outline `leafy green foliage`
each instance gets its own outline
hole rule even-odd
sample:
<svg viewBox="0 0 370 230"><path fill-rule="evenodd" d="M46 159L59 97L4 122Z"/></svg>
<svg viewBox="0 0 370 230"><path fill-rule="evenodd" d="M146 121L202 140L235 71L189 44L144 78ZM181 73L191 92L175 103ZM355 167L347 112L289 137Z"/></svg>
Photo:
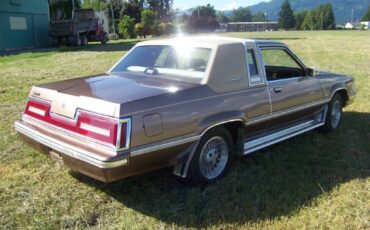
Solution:
<svg viewBox="0 0 370 230"><path fill-rule="evenodd" d="M222 11L218 11L217 14L217 21L220 23L225 23L230 22L230 18L226 16L224 12Z"/></svg>
<svg viewBox="0 0 370 230"><path fill-rule="evenodd" d="M136 37L135 26L135 20L132 18L126 15L120 21L118 25L118 27L120 34L122 34L124 38L134 38Z"/></svg>
<svg viewBox="0 0 370 230"><path fill-rule="evenodd" d="M325 4L321 5L317 8L308 12L301 13L296 15L296 19L299 15L300 16L299 20L300 26L297 21L297 28L303 29L306 30L328 30L335 29L335 20L333 11L332 6L329 2L328 4ZM301 19L304 13L305 17L302 23Z"/></svg>
<svg viewBox="0 0 370 230"><path fill-rule="evenodd" d="M232 11L231 18L230 16L231 21L236 22L251 22L253 17L251 12L249 8L247 7L240 7Z"/></svg>
<svg viewBox="0 0 370 230"><path fill-rule="evenodd" d="M107 2L106 0L83 0L81 6L82 8L86 9L90 9L90 8L100 11L100 10L104 10L106 8Z"/></svg>
<svg viewBox="0 0 370 230"><path fill-rule="evenodd" d="M157 28L161 21L171 22L173 17L172 10L172 6L173 0L124 0L126 1L118 0L102 0L100 5L110 19L111 27L114 25L111 24L113 16L115 19L114 27L118 28L119 19L123 18L124 16L128 16L134 19L136 23L140 23L144 26L144 30L142 32L143 36L154 34L158 32ZM142 15L145 10L149 10L154 13L154 18L152 26L148 26L147 22L142 23ZM91 4L97 5L98 0L87 0L92 2Z"/></svg>
<svg viewBox="0 0 370 230"><path fill-rule="evenodd" d="M135 26L135 30L138 36L143 37L144 35L144 29L142 24L140 23L136 23Z"/></svg>
<svg viewBox="0 0 370 230"><path fill-rule="evenodd" d="M148 5L148 9L149 9L155 12L156 16L159 21L169 21L173 20L170 18L172 17L171 13L172 8L173 0L146 0L146 4Z"/></svg>
<svg viewBox="0 0 370 230"><path fill-rule="evenodd" d="M253 15L253 21L256 22L262 22L267 21L267 17L266 16L263 12L257 12L257 13Z"/></svg>
<svg viewBox="0 0 370 230"><path fill-rule="evenodd" d="M368 8L365 14L362 16L361 20L364 21L370 21L370 3L368 7Z"/></svg>
<svg viewBox="0 0 370 230"><path fill-rule="evenodd" d="M154 22L156 21L156 16L154 12L150 10L143 10L141 13L141 22L143 29L143 36L145 37L148 35L153 34L156 28L156 26Z"/></svg>
<svg viewBox="0 0 370 230"><path fill-rule="evenodd" d="M294 15L296 23L296 29L299 30L303 30L303 27L302 26L305 19L308 13L308 11L303 11L299 12L295 12Z"/></svg>
<svg viewBox="0 0 370 230"><path fill-rule="evenodd" d="M279 16L279 27L286 30L291 29L293 29L295 26L295 20L291 6L289 1L287 0L285 0L280 9Z"/></svg>
<svg viewBox="0 0 370 230"><path fill-rule="evenodd" d="M139 23L141 19L141 11L143 10L144 6L144 4L142 0L141 1L135 0L132 0L128 1L124 1L122 7L120 11L120 17L127 16L125 15L132 17L130 18L134 18L136 23Z"/></svg>
<svg viewBox="0 0 370 230"><path fill-rule="evenodd" d="M75 10L76 9L80 9L81 7L81 1L79 0L73 0L74 5L72 3L72 1L66 1L54 0L56 1L51 1L49 4L50 18L60 20L70 19L72 18L73 5Z"/></svg>
<svg viewBox="0 0 370 230"><path fill-rule="evenodd" d="M191 16L187 19L186 23L187 25L187 29L192 32L203 31L212 31L217 28L219 27L218 21L217 20L216 11L212 5L208 4L203 6L199 6L193 10Z"/></svg>

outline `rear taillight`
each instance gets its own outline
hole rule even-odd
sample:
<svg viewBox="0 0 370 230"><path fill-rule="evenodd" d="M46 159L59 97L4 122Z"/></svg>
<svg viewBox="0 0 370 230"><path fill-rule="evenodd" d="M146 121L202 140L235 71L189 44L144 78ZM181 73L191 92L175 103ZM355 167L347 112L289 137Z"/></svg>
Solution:
<svg viewBox="0 0 370 230"><path fill-rule="evenodd" d="M39 101L29 100L27 103L25 110L25 113L29 115L37 118L42 119L50 112L50 104L45 102Z"/></svg>
<svg viewBox="0 0 370 230"><path fill-rule="evenodd" d="M130 119L116 119L98 115L90 112L82 111L78 112L74 121L57 115L54 115L50 112L51 104L40 100L30 99L27 103L25 110L25 114L53 125L67 130L85 137L91 138L106 145L107 144L119 150L129 149L129 143L131 124Z"/></svg>
<svg viewBox="0 0 370 230"><path fill-rule="evenodd" d="M85 112L80 112L77 119L77 127L74 131L85 136L87 136L103 142L111 144L116 146L117 140L117 134L118 124L116 119L111 119L103 117L97 116L93 114Z"/></svg>
<svg viewBox="0 0 370 230"><path fill-rule="evenodd" d="M129 119L122 119L121 121L120 119L119 126L120 128L118 132L118 138L119 142L118 145L120 149L125 149L129 148L131 131L131 120Z"/></svg>

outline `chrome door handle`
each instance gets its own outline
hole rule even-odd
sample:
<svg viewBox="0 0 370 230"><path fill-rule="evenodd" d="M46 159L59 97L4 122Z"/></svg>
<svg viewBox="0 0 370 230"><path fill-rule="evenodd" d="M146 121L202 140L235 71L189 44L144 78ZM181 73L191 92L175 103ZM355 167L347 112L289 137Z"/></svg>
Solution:
<svg viewBox="0 0 370 230"><path fill-rule="evenodd" d="M273 91L276 93L281 93L282 92L282 88L278 87L277 88L273 88Z"/></svg>

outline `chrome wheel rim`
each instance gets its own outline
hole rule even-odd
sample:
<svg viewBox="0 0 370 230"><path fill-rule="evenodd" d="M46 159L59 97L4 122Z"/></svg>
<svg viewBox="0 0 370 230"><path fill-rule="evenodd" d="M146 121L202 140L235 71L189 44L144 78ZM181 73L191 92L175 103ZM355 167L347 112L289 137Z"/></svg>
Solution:
<svg viewBox="0 0 370 230"><path fill-rule="evenodd" d="M200 154L199 164L201 173L208 179L213 179L219 176L224 170L226 166L228 158L229 152L228 145L224 138L217 136L209 139L204 145Z"/></svg>
<svg viewBox="0 0 370 230"><path fill-rule="evenodd" d="M331 123L333 128L337 128L338 125L341 117L341 105L340 101L336 100L333 104L331 114Z"/></svg>

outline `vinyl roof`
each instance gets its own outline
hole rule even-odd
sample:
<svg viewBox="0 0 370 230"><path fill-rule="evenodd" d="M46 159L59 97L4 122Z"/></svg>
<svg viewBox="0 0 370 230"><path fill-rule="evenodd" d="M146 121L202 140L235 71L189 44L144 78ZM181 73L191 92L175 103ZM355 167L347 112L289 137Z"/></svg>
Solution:
<svg viewBox="0 0 370 230"><path fill-rule="evenodd" d="M249 39L237 38L228 37L222 36L217 36L212 35L208 36L194 36L176 37L167 39L153 40L152 40L141 42L137 45L182 45L180 44L207 47L211 48L216 46L228 44L234 44L239 43L254 42L258 44L279 44L281 45L282 43L270 40Z"/></svg>

